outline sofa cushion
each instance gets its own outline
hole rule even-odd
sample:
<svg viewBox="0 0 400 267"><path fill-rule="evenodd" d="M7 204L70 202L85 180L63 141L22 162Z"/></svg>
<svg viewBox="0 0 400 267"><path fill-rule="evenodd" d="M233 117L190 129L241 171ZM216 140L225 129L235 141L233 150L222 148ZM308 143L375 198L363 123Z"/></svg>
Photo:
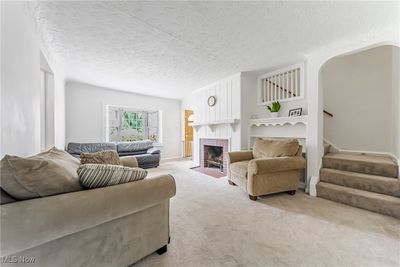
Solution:
<svg viewBox="0 0 400 267"><path fill-rule="evenodd" d="M107 150L117 150L115 143L108 142L100 143L72 143L72 142L68 144L67 148L67 152L71 154L79 155L82 153L92 153Z"/></svg>
<svg viewBox="0 0 400 267"><path fill-rule="evenodd" d="M141 155L136 155L135 158L137 159L139 167L143 168L147 168L151 167L158 166L160 161L160 154L143 154Z"/></svg>
<svg viewBox="0 0 400 267"><path fill-rule="evenodd" d="M230 168L229 166L231 172L235 173L235 175L242 177L247 177L247 175L249 162L248 160L246 161L241 161L233 163L230 164Z"/></svg>
<svg viewBox="0 0 400 267"><path fill-rule="evenodd" d="M118 153L122 154L125 153L125 154L139 151L146 151L151 148L153 147L153 142L150 140L142 140L144 141L126 142L118 142L117 145L117 149Z"/></svg>
<svg viewBox="0 0 400 267"><path fill-rule="evenodd" d="M295 156L299 148L299 144L297 139L259 139L255 141L253 149L253 157L256 158L281 157L289 156Z"/></svg>
<svg viewBox="0 0 400 267"><path fill-rule="evenodd" d="M157 148L153 147L147 150L147 154L159 154L162 152Z"/></svg>
<svg viewBox="0 0 400 267"><path fill-rule="evenodd" d="M79 182L78 176L76 172L80 162L65 151L54 148L49 150L31 157L25 158L7 155L1 160L1 187L10 195L15 199L22 200L53 195L82 190L83 188Z"/></svg>
<svg viewBox="0 0 400 267"><path fill-rule="evenodd" d="M133 168L121 166L114 165L94 164L86 164L79 166L77 171L80 181L85 187L90 188L96 188L110 186L130 182L144 179L147 175L147 171L140 168Z"/></svg>
<svg viewBox="0 0 400 267"><path fill-rule="evenodd" d="M18 201L17 200L11 196L5 191L1 188L0 189L0 205L6 204L14 202Z"/></svg>
<svg viewBox="0 0 400 267"><path fill-rule="evenodd" d="M126 167L137 168L138 166L138 162L136 158L137 157L131 156L125 156L120 158L121 165Z"/></svg>
<svg viewBox="0 0 400 267"><path fill-rule="evenodd" d="M147 154L147 150L139 150L139 151L123 152L119 152L117 153L121 156L133 156Z"/></svg>
<svg viewBox="0 0 400 267"><path fill-rule="evenodd" d="M120 159L118 154L117 151L113 150L104 150L106 151L101 151L93 153L81 153L80 156L80 163L83 164L90 164L88 163L95 164L102 164L117 165L121 165Z"/></svg>

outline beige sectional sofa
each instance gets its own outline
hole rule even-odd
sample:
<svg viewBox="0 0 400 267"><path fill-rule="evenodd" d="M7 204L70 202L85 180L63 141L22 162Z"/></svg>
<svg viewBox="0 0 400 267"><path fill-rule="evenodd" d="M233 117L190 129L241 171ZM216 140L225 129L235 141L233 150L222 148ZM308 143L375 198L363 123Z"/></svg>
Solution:
<svg viewBox="0 0 400 267"><path fill-rule="evenodd" d="M113 186L21 201L1 205L1 253L3 266L47 266L51 267L72 266L127 266L156 251L163 254L169 241L169 199L175 195L176 190L174 178L168 175L161 176ZM25 264L23 260L29 261L33 259L35 263Z"/></svg>

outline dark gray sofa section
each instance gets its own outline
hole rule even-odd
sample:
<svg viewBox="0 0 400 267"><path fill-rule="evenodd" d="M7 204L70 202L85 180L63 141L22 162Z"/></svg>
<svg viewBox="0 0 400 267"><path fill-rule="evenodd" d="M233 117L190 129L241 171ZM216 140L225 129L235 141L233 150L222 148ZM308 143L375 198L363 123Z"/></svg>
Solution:
<svg viewBox="0 0 400 267"><path fill-rule="evenodd" d="M79 158L82 152L87 153L92 153L100 151L109 150L116 150L120 157L129 156L135 156L138 162L139 167L144 168L150 168L159 166L160 158L160 150L154 148L152 141L148 140L143 141L129 142L120 142L112 143L114 142L92 143L69 143L67 147L67 152L76 157Z"/></svg>

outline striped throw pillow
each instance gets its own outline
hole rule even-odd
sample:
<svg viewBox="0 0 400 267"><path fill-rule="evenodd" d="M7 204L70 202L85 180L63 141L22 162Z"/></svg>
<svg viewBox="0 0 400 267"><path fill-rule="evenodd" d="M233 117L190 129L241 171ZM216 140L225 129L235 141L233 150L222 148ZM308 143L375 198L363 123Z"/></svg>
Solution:
<svg viewBox="0 0 400 267"><path fill-rule="evenodd" d="M139 168L133 168L115 165L99 164L83 164L79 166L77 171L80 181L83 186L87 188L96 188L109 186L119 184L135 181L141 180L145 178L147 174L146 170Z"/></svg>

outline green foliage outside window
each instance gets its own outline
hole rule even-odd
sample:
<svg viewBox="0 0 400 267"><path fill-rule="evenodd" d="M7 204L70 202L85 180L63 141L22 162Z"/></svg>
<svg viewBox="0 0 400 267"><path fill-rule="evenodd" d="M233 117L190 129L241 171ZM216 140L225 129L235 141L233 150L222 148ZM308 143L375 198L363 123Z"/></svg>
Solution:
<svg viewBox="0 0 400 267"><path fill-rule="evenodd" d="M159 111L148 111L132 110L115 107L110 107L109 114L109 141L138 141L142 140L149 139L155 142L159 142Z"/></svg>
<svg viewBox="0 0 400 267"><path fill-rule="evenodd" d="M131 129L137 130L139 132L143 132L144 123L143 120L142 115L141 113L131 112L124 112L122 118L122 127L124 130Z"/></svg>

